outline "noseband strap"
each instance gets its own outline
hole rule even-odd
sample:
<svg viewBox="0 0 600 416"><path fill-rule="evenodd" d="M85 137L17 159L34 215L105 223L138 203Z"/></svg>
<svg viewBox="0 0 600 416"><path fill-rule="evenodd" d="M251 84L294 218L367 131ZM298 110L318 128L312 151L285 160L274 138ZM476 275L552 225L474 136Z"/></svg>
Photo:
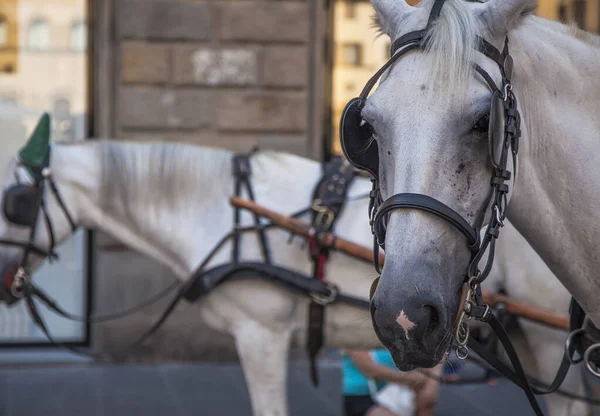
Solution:
<svg viewBox="0 0 600 416"><path fill-rule="evenodd" d="M466 237L469 249L473 252L478 252L480 242L479 233L459 214L445 204L429 196L423 194L405 193L396 194L385 200L378 208L373 224L373 230L379 243L383 248L385 236L385 218L387 214L394 210L403 208L408 209L418 209L433 214L449 223Z"/></svg>

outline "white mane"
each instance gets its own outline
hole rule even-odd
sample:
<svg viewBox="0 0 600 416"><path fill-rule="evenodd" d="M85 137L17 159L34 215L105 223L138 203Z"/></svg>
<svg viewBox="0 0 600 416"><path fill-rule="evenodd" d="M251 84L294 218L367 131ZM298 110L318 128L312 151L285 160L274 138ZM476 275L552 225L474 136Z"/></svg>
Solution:
<svg viewBox="0 0 600 416"><path fill-rule="evenodd" d="M427 45L425 52L428 57L427 69L431 74L433 80L444 84L446 88L452 88L450 96L463 90L473 75L473 64L476 52L475 45L477 30L477 23L473 17L468 3L463 0L447 0L444 5L440 15L426 35ZM425 3L421 1L420 6Z"/></svg>
<svg viewBox="0 0 600 416"><path fill-rule="evenodd" d="M125 210L133 205L128 202L134 201L150 210L158 211L164 208L177 209L177 205L190 198L197 197L199 188L205 193L231 192L231 152L222 150L172 143L155 142L142 144L138 143L102 141L93 144L101 161L100 201L107 212ZM134 212L129 212L133 219Z"/></svg>
<svg viewBox="0 0 600 416"><path fill-rule="evenodd" d="M156 142L140 143L107 140L83 144L79 146L91 146L101 165L99 191L99 200L104 211L123 214L135 225L137 213L136 208L140 206L156 215L166 212L178 212L196 204L190 203L190 199L197 200L198 205L220 194L227 198L233 194L232 162L233 152L215 148L175 143ZM298 180L294 175L299 167L317 163L311 160L276 151L259 151L253 158L254 172L253 181L270 176L270 172L276 171L281 173L276 181L286 181L291 184Z"/></svg>

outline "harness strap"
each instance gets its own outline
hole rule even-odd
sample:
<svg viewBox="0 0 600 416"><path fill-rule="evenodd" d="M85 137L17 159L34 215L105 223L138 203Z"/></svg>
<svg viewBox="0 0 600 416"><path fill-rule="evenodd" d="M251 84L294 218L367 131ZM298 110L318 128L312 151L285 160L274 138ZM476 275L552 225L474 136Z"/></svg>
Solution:
<svg viewBox="0 0 600 416"><path fill-rule="evenodd" d="M571 364L569 357L573 354L572 350L565 350L561 362L554 379L548 388L543 389L532 387L524 372L515 350L503 326L494 315L490 313L487 321L503 346L513 366L514 370L509 367L497 358L497 356L481 346L478 342L471 337L467 345L499 372L524 390L534 410L536 409L537 402L534 395L546 395L556 392L565 379ZM542 415L541 410L535 414Z"/></svg>
<svg viewBox="0 0 600 416"><path fill-rule="evenodd" d="M252 174L250 158L258 149L254 148L247 154L243 154L235 155L232 160L233 175L235 179L235 195L241 198L242 188L243 186L246 190L248 197L251 201L255 201L255 196L250 178ZM235 264L240 261L240 241L241 235L239 231L241 219L241 212L239 208L234 208L234 222L233 243L232 260ZM272 262L271 257L270 248L267 240L265 231L258 215L252 214L260 242L262 254L265 262L270 264Z"/></svg>
<svg viewBox="0 0 600 416"><path fill-rule="evenodd" d="M0 239L0 245L22 248L31 252L41 257L58 259L58 255L54 252L45 250L33 245L28 242L22 242L4 239Z"/></svg>
<svg viewBox="0 0 600 416"><path fill-rule="evenodd" d="M487 321L497 335L499 340L502 344L514 368L514 372L505 370L509 369L494 356L496 355L491 354L471 337L469 338L468 345L485 359L493 357L492 361L488 361L497 370L523 389L532 408L537 416L543 416L543 413L536 399L531 386L527 379L517 354L506 332L495 316L489 312ZM502 366L497 365L502 363Z"/></svg>
<svg viewBox="0 0 600 416"><path fill-rule="evenodd" d="M322 246L319 242L319 236L333 230L338 217L344 206L349 187L355 177L355 173L350 164L340 157L335 157L330 161L324 164L322 177L315 187L312 197L312 220L311 235L309 239L309 250L313 265L313 279L325 284L326 280L325 267L331 248ZM308 328L306 346L310 364L310 374L313 385L318 386L319 382L317 367L317 357L324 343L325 301L313 297L309 305L308 318Z"/></svg>
<svg viewBox="0 0 600 416"><path fill-rule="evenodd" d="M175 308L195 284L208 264L218 252L232 237L234 233L229 233L222 238L200 264L190 279L180 286L178 292L169 303L159 318L154 322L152 326L135 340L124 348L117 351L112 351L111 354L124 356L139 345L156 332L171 314ZM52 307L53 301L37 288L30 281L24 289L25 299L30 315L36 324L53 344L79 355L95 359L102 359L101 355L96 354L66 345L54 339L47 327L43 318L39 313L33 299L36 296L58 314L77 321L76 317L69 314L64 314L60 311ZM106 321L118 318L111 316L103 316L96 318L100 321ZM146 305L153 303L152 299L143 303ZM90 318L86 318L86 322L93 322ZM165 289L164 294L168 293Z"/></svg>
<svg viewBox="0 0 600 416"><path fill-rule="evenodd" d="M486 56L497 63L500 68L504 68L504 62L507 55L503 54L486 40L480 36L476 36L478 50ZM504 51L507 51L506 46ZM507 45L507 43L504 44Z"/></svg>
<svg viewBox="0 0 600 416"><path fill-rule="evenodd" d="M435 215L443 219L452 225L466 237L469 248L473 251L479 250L479 235L473 227L459 214L443 203L435 199L423 194L401 193L392 196L383 202L378 208L373 227L379 243L384 248L384 239L380 238L385 234L385 229L384 220L389 212L402 208L406 208L419 209Z"/></svg>
<svg viewBox="0 0 600 416"><path fill-rule="evenodd" d="M49 176L48 180L52 192L56 200L64 214L73 232L78 228L74 221L64 201L60 192L53 179Z"/></svg>

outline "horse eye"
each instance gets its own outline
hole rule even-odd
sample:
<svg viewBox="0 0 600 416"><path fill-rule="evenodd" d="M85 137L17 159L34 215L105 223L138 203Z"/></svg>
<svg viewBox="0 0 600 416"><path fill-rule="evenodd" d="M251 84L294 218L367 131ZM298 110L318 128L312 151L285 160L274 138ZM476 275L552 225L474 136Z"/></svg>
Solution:
<svg viewBox="0 0 600 416"><path fill-rule="evenodd" d="M482 117L473 125L472 130L476 132L486 132L488 131L489 121L490 117L488 113Z"/></svg>

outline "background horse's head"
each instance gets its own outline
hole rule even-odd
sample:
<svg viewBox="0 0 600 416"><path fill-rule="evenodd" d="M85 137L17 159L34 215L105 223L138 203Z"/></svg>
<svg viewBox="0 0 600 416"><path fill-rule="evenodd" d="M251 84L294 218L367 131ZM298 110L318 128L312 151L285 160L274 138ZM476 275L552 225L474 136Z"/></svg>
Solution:
<svg viewBox="0 0 600 416"><path fill-rule="evenodd" d="M454 210L473 226L489 193L492 168L488 153L488 125L492 93L486 81L473 68L474 63L478 64L490 75L497 85L502 85L498 64L476 50L478 35L501 51L508 32L532 6L525 0L491 0L484 3L472 3L459 0L446 0L439 17L428 30L426 50L412 50L400 58L383 76L377 89L366 101L361 116L372 128L379 155L379 184L383 201L397 193L423 194L436 199ZM386 260L377 289L372 300L372 316L375 329L382 342L392 353L400 369L407 370L417 367L431 367L442 359L453 338L454 321L457 313L461 288L471 256L464 236L448 222L422 210L410 209L395 209L387 215L385 233ZM415 8L394 0L372 0L380 26L392 39L425 27L434 1L425 1Z"/></svg>
<svg viewBox="0 0 600 416"><path fill-rule="evenodd" d="M75 228L74 218L55 203L56 191L52 189L53 180L50 165L50 117L44 113L28 141L8 163L4 168L4 180L0 202L2 209L0 220L0 270L2 274L0 282L0 300L12 303L19 298L19 292L23 289L15 283L35 270L48 257L52 257L54 246L68 237Z"/></svg>

